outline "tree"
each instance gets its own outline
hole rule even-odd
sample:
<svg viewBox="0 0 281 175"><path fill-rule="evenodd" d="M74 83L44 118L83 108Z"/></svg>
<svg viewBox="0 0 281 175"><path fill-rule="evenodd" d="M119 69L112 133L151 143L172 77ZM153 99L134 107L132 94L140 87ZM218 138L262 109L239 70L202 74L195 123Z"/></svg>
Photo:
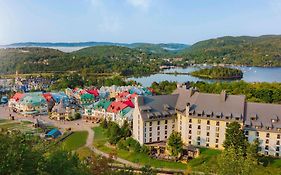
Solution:
<svg viewBox="0 0 281 175"><path fill-rule="evenodd" d="M167 144L168 150L169 150L171 155L173 156L177 156L182 153L182 149L183 143L181 139L181 134L178 132L171 132L173 133L169 136Z"/></svg>
<svg viewBox="0 0 281 175"><path fill-rule="evenodd" d="M104 118L101 123L101 125L100 123L101 127L105 129L108 128L108 123L106 119L107 118Z"/></svg>
<svg viewBox="0 0 281 175"><path fill-rule="evenodd" d="M87 172L86 168L80 161L77 155L70 152L64 151L66 150L57 149L49 154L46 158L46 161L44 165L44 171L48 173L48 174L57 175L67 174L80 175L87 174Z"/></svg>
<svg viewBox="0 0 281 175"><path fill-rule="evenodd" d="M230 147L235 149L238 150L240 149L244 151L245 153L247 146L247 141L242 129L241 130L241 125L237 122L231 122L226 129L225 140L223 144L223 145L226 150Z"/></svg>
<svg viewBox="0 0 281 175"><path fill-rule="evenodd" d="M119 125L114 122L109 122L107 133L108 137L108 140L110 144L116 144L122 137L121 129L120 129Z"/></svg>
<svg viewBox="0 0 281 175"><path fill-rule="evenodd" d="M218 160L218 164L217 173L223 175L249 175L254 174L254 170L256 169L257 163L257 159L251 156L251 154L249 154L245 156L244 154L244 150L243 150L240 148L238 148L238 149L233 146L231 146L227 148L229 149L223 151L221 155L219 155Z"/></svg>
<svg viewBox="0 0 281 175"><path fill-rule="evenodd" d="M151 167L152 166L146 165L145 166L141 168L141 175L156 175L156 174Z"/></svg>
<svg viewBox="0 0 281 175"><path fill-rule="evenodd" d="M122 138L123 136L125 140L126 138L131 136L131 130L129 124L127 120L125 120L121 128L122 136Z"/></svg>

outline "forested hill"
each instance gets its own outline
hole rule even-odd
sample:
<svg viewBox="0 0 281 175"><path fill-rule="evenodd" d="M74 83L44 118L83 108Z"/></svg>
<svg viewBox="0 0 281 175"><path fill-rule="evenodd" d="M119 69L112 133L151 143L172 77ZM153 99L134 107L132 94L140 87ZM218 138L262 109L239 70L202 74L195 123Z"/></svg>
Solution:
<svg viewBox="0 0 281 175"><path fill-rule="evenodd" d="M243 65L254 66L281 66L281 35L264 35L266 36L254 37L245 36L237 37L233 37L229 36L213 39L198 42L188 48L183 50L181 54L187 61L192 61L196 63L211 63L209 64L217 63L223 63Z"/></svg>
<svg viewBox="0 0 281 175"><path fill-rule="evenodd" d="M174 54L188 47L189 47L189 45L177 43L161 43L157 44L147 43L130 43L132 44L127 43L123 43L103 42L86 42L66 43L60 42L56 43L44 42L25 42L21 43L14 43L9 45L1 46L0 47L8 48L27 47L40 47L55 48L66 47L64 48L71 47L79 47L77 48L100 46L121 46L125 47L139 50L147 52L152 53L162 54L164 56Z"/></svg>
<svg viewBox="0 0 281 175"><path fill-rule="evenodd" d="M65 71L71 71L95 73L118 73L124 75L128 75L149 74L153 72L159 71L159 61L158 56L137 50L118 46L96 46L82 49L78 51L70 53L64 53L54 49L40 48L20 48L0 49L0 73L13 73L17 70L21 73L48 72Z"/></svg>

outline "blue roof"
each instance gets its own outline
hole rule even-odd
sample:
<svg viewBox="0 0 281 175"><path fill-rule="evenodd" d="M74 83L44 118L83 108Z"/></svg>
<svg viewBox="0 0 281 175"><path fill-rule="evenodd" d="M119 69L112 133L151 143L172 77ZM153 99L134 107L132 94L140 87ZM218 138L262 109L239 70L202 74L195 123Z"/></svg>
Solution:
<svg viewBox="0 0 281 175"><path fill-rule="evenodd" d="M55 128L53 129L46 134L46 136L50 136L54 138L56 138L61 135L61 132L57 129Z"/></svg>

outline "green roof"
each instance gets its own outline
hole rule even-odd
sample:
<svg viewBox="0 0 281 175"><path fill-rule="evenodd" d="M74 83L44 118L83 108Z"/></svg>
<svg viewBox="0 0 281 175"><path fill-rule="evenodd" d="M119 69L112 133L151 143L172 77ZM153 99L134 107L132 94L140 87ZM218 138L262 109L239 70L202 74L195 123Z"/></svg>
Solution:
<svg viewBox="0 0 281 175"><path fill-rule="evenodd" d="M127 107L125 108L119 112L122 114L120 115L124 116L132 110L132 108L131 107Z"/></svg>
<svg viewBox="0 0 281 175"><path fill-rule="evenodd" d="M42 96L30 95L29 95L25 96L25 97L21 99L21 103L25 105L27 105L38 106L42 104L47 103L45 98Z"/></svg>
<svg viewBox="0 0 281 175"><path fill-rule="evenodd" d="M81 100L93 100L94 98L95 97L91 94L86 93L81 95Z"/></svg>
<svg viewBox="0 0 281 175"><path fill-rule="evenodd" d="M98 102L94 107L94 109L103 108L103 109L107 109L109 107L112 102L107 100L102 100Z"/></svg>

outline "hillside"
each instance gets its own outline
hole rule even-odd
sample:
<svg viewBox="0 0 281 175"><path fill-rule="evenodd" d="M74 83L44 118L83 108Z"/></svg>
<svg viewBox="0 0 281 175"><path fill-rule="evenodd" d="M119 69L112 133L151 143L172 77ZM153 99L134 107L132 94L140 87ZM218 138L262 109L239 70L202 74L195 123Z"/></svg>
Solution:
<svg viewBox="0 0 281 175"><path fill-rule="evenodd" d="M64 53L57 50L45 48L20 48L0 49L0 66L1 70L0 73L13 73L17 70L21 73L66 71L74 71L92 73L118 73L124 75L130 75L147 74L158 71L158 67L157 56L129 48L117 46L96 46L82 49L71 53Z"/></svg>
<svg viewBox="0 0 281 175"><path fill-rule="evenodd" d="M216 63L222 63L243 65L254 66L281 66L281 36L277 35L268 35L266 36L254 37L244 36L238 37L234 37L228 36L209 40L201 41L182 51L181 54L185 59L185 61L190 61L194 63L207 63L211 64Z"/></svg>
<svg viewBox="0 0 281 175"><path fill-rule="evenodd" d="M14 43L9 45L1 46L0 47L8 48L29 47L39 47L56 48L63 47L83 47L104 46L121 46L129 48L136 49L146 52L151 53L155 53L165 55L170 54L174 54L188 47L189 47L189 45L176 43L162 43L158 44L144 43L131 43L133 44L125 43L104 42L78 42L74 43L68 42L70 43L64 42L53 43L49 42L23 42L21 43Z"/></svg>
<svg viewBox="0 0 281 175"><path fill-rule="evenodd" d="M213 67L211 68L206 68L191 72L190 74L193 76L202 78L207 79L233 79L231 80L239 79L243 78L243 73L241 70L233 68L221 67Z"/></svg>
<svg viewBox="0 0 281 175"><path fill-rule="evenodd" d="M65 54L62 52L54 49L40 48L34 48L31 47L27 48L16 48L0 49L0 73L15 73L16 69L22 72L35 72L40 71L45 69L48 64L48 60L51 59L55 59L63 56Z"/></svg>

